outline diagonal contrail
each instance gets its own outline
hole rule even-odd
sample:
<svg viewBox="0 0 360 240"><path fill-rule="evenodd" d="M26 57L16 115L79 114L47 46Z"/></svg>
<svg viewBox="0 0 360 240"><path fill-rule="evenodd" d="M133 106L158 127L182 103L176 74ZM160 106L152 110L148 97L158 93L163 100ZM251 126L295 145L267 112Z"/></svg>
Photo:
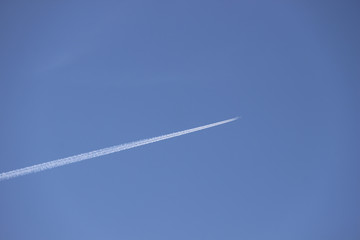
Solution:
<svg viewBox="0 0 360 240"><path fill-rule="evenodd" d="M19 169L6 172L0 174L0 181L9 179L29 174L38 172L73 163L97 157L121 151L128 149L133 148L152 143L179 136L198 131L213 127L234 121L239 118L234 118L206 125L181 131L160 136L137 141L105 148L69 157L51 161Z"/></svg>

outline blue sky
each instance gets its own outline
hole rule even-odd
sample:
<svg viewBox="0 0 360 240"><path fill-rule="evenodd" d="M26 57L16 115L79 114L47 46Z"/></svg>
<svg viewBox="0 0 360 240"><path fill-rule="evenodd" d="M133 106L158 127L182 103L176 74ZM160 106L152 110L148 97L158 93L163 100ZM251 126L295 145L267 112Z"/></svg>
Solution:
<svg viewBox="0 0 360 240"><path fill-rule="evenodd" d="M232 123L177 138L0 183L0 239L289 239L359 239L360 203L359 97L360 57L359 4L354 1L162 1L2 1L0 7L0 173L11 170L101 148L194 127L238 116L243 118Z"/></svg>

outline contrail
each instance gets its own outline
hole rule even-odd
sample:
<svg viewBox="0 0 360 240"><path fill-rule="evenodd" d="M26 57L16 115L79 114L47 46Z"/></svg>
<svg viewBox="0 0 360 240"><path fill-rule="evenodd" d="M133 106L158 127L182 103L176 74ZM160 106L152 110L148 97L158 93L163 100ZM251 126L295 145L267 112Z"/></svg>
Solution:
<svg viewBox="0 0 360 240"><path fill-rule="evenodd" d="M198 127L172 133L156 137L141 140L124 144L114 146L93 151L86 153L76 155L51 161L35 165L6 172L0 174L0 181L6 180L17 177L46 170L81 161L105 155L148 144L172 138L194 132L202 130L220 125L234 121L238 119L238 117L230 119Z"/></svg>

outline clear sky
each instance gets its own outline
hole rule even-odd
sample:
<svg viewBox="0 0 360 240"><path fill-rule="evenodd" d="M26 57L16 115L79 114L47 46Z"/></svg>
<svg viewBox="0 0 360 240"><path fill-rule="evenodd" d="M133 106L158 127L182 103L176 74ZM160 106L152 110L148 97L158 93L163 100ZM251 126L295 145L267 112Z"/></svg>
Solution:
<svg viewBox="0 0 360 240"><path fill-rule="evenodd" d="M360 239L360 126L360 81L360 14L358 1L71 1L12 1L2 0L0 8L0 172L7 171L114 145L182 130L238 116L243 118L234 122L192 134L43 172L0 182L0 239L124 239L131 240L154 239L245 239L249 240L328 239Z"/></svg>

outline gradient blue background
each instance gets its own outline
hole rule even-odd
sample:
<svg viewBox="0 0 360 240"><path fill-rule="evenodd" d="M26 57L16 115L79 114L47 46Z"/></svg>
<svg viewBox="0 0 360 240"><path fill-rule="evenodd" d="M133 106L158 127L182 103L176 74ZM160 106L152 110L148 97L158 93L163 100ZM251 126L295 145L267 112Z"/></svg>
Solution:
<svg viewBox="0 0 360 240"><path fill-rule="evenodd" d="M360 160L359 136L360 18L358 1L55 1L3 1L0 9L0 173L11 170L101 148L198 126L242 115L241 120L204 131L48 171L0 182L0 239L255 239L360 239Z"/></svg>

